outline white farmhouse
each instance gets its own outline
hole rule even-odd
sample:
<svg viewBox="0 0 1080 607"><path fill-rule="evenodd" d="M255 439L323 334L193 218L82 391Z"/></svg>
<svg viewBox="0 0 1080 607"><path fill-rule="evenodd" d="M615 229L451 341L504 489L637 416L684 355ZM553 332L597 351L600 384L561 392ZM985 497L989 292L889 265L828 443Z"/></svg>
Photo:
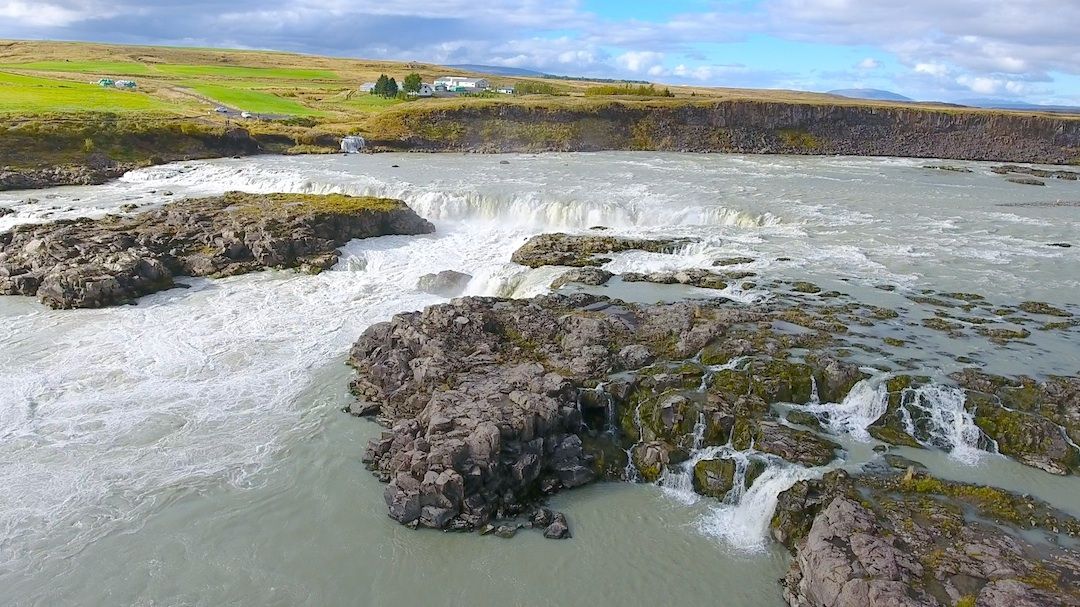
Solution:
<svg viewBox="0 0 1080 607"><path fill-rule="evenodd" d="M483 78L472 78L456 76L444 76L435 80L434 84L436 89L441 85L448 91L478 91L490 89L490 84L488 80Z"/></svg>
<svg viewBox="0 0 1080 607"><path fill-rule="evenodd" d="M408 93L409 96L424 97L431 97L434 93L434 89L431 84L423 83L420 86L418 91Z"/></svg>
<svg viewBox="0 0 1080 607"><path fill-rule="evenodd" d="M359 88L359 92L364 93L371 93L374 89L377 83L373 82L366 82L361 84Z"/></svg>

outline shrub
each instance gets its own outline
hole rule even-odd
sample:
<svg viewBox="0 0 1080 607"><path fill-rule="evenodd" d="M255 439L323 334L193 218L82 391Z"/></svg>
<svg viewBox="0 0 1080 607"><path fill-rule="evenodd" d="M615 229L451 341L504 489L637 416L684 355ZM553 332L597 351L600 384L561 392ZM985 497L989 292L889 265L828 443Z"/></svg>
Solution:
<svg viewBox="0 0 1080 607"><path fill-rule="evenodd" d="M622 85L605 85L587 88L585 91L586 96L630 95L635 96L666 97L674 97L674 94L667 88L659 89L652 84L633 86L629 84Z"/></svg>

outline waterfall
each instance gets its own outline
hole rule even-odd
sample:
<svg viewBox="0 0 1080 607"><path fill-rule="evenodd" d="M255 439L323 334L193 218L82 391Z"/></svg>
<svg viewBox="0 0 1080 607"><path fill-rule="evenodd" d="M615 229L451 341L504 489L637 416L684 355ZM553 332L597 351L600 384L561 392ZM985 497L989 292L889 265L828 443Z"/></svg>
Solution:
<svg viewBox="0 0 1080 607"><path fill-rule="evenodd" d="M980 447L980 443L987 444L971 413L965 409L966 398L963 389L936 384L906 389L902 396L900 412L908 434L925 446L939 448L948 451L953 458L965 464L972 465L978 462L985 450Z"/></svg>
<svg viewBox="0 0 1080 607"><path fill-rule="evenodd" d="M768 537L768 527L777 503L778 495L799 481L820 476L820 471L792 465L770 465L737 502L717 505L700 521L699 528L704 534L721 539L734 548L751 551L759 551L765 548Z"/></svg>
<svg viewBox="0 0 1080 607"><path fill-rule="evenodd" d="M640 412L641 403L639 402L635 408L634 415L634 423L638 433L638 437L636 442L626 449L627 459L627 464L623 474L624 480L630 482L637 482L641 480L641 476L633 461L633 449L644 441Z"/></svg>
<svg viewBox="0 0 1080 607"><path fill-rule="evenodd" d="M354 136L347 136L342 139L340 145L341 151L346 154L352 154L359 153L364 150L366 146L366 142L364 138L355 134Z"/></svg>
<svg viewBox="0 0 1080 607"><path fill-rule="evenodd" d="M830 431L837 434L847 433L857 440L865 442L872 440L867 429L886 412L888 405L888 395L886 381L888 375L881 374L860 381L852 387L841 403L822 404L817 397L816 379L813 384L814 390L810 403L798 408L827 418L827 426Z"/></svg>

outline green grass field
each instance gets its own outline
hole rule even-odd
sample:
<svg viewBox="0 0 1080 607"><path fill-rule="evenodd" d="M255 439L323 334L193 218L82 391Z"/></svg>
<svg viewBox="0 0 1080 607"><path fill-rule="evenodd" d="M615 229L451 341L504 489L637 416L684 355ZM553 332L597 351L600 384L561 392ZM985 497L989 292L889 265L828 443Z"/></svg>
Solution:
<svg viewBox="0 0 1080 607"><path fill-rule="evenodd" d="M339 80L339 76L335 72L327 70L225 66L187 65L173 65L164 64L152 66L154 71L169 75L188 77L247 79L263 81L272 80Z"/></svg>
<svg viewBox="0 0 1080 607"><path fill-rule="evenodd" d="M214 101L233 108L254 113L302 116L319 116L322 112L305 106L295 101L272 94L255 90L212 84L188 84L189 88Z"/></svg>
<svg viewBox="0 0 1080 607"><path fill-rule="evenodd" d="M137 111L166 110L170 105L143 93L102 88L92 84L13 74L0 71L0 112L33 115L55 112L106 111Z"/></svg>

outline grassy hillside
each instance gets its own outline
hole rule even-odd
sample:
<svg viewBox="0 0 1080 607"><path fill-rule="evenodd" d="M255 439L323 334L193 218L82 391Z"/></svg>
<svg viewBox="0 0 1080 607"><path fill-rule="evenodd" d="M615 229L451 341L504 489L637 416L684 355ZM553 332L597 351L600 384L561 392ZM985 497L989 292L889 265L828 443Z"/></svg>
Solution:
<svg viewBox="0 0 1080 607"><path fill-rule="evenodd" d="M440 75L470 73L436 65L321 57L277 52L109 45L85 43L27 41L0 41L0 72L6 80L18 76L39 79L23 83L22 92L7 88L0 96L0 114L46 114L55 112L168 110L180 114L203 113L209 120L216 103L250 111L316 117L326 123L354 123L360 114L379 112L402 102L378 99L356 91L359 85L384 73L401 81L407 73L416 71L429 83ZM996 111L952 108L942 105L860 100L797 91L691 87L658 87L671 92L676 100L704 102L731 100L750 100L843 106L928 107L946 111ZM538 81L553 86L560 104L607 88L617 92L618 88L606 83L574 80L558 80L484 75L496 86ZM92 83L102 77L134 79L140 84L137 92L93 88ZM456 106L461 99L426 99L411 102L425 107ZM501 98L502 103L535 103L534 97ZM33 103L12 100L18 95L28 96L27 88L37 94Z"/></svg>
<svg viewBox="0 0 1080 607"><path fill-rule="evenodd" d="M401 82L406 74L417 71L427 83L442 75L469 72L435 65L349 59L260 51L128 46L64 42L0 41L0 165L24 169L86 162L91 154L106 154L115 160L140 163L209 156L236 149L235 133L224 140L229 130L241 125L263 150L283 152L330 151L341 134L360 133L387 149L475 150L546 149L700 149L716 151L776 151L818 153L850 149L857 153L892 153L891 148L846 141L845 128L856 132L879 111L900 123L930 123L919 137L949 135L949 125L973 116L980 119L966 124L971 146L980 146L979 129L1006 132L1019 127L1024 137L1037 138L1049 130L1017 126L1020 119L1053 120L1058 125L1080 124L1080 117L853 99L797 91L678 87L656 87L671 96L649 96L645 87L620 94L623 89L599 82L515 77L486 76L495 86L537 83L549 94L489 98L387 99L358 92L359 85L386 73ZM1070 125L1056 155L1020 149L1019 158L1073 157ZM213 111L219 105L270 116L270 120L242 120ZM101 78L132 79L139 85L135 91L102 88L95 83ZM766 130L743 142L731 127L768 125ZM900 140L911 133L878 130ZM735 112L723 109L733 104L747 106ZM826 135L836 144L831 146L816 139ZM828 132L814 130L829 122Z"/></svg>

